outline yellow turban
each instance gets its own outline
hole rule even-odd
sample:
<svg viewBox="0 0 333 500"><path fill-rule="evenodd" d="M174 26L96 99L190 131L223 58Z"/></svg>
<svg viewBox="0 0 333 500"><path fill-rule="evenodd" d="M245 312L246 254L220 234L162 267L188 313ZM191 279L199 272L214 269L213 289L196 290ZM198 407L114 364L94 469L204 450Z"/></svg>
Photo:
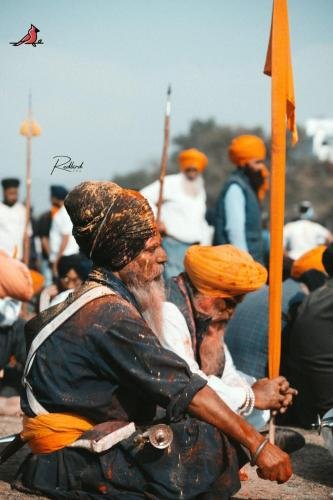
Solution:
<svg viewBox="0 0 333 500"><path fill-rule="evenodd" d="M201 172L205 169L208 163L208 159L206 155L198 150L194 148L182 151L179 155L178 160L182 171L186 170L190 168L194 168Z"/></svg>
<svg viewBox="0 0 333 500"><path fill-rule="evenodd" d="M298 278L305 272L311 269L314 269L326 273L325 269L322 263L322 258L323 254L327 247L326 245L321 245L314 248L304 254L296 260L294 262L292 266L291 273L292 278Z"/></svg>
<svg viewBox="0 0 333 500"><path fill-rule="evenodd" d="M232 163L238 166L245 166L249 160L258 159L264 160L266 156L266 148L264 143L262 139L256 136L252 135L242 135L233 139L229 147L229 157Z"/></svg>
<svg viewBox="0 0 333 500"><path fill-rule="evenodd" d="M267 277L267 271L262 265L258 263L246 252L231 245L209 246L193 245L186 251L184 263L185 269L192 283L197 290L204 295L215 297L229 298L235 296L244 294L256 290L265 284Z"/></svg>

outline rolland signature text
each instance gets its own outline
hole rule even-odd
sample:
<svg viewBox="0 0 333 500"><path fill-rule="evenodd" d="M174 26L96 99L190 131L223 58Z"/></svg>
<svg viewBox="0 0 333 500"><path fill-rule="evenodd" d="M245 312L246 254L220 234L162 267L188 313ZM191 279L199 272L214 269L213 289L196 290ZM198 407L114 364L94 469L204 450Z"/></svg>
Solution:
<svg viewBox="0 0 333 500"><path fill-rule="evenodd" d="M57 156L53 156L53 159L56 160L55 163L52 168L51 175L53 174L54 170L58 169L70 172L78 171L83 169L83 161L82 163L77 165L72 161L71 157L63 155L59 155Z"/></svg>

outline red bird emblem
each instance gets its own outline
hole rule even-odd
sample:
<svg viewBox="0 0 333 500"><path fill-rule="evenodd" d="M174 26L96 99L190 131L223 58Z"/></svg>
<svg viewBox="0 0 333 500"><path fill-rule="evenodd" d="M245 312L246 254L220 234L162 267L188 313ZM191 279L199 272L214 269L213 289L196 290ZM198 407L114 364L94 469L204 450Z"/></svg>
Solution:
<svg viewBox="0 0 333 500"><path fill-rule="evenodd" d="M36 47L37 44L43 44L42 38L37 41L37 34L40 30L35 26L32 23L31 26L27 33L22 39L17 42L11 42L10 44L15 45L13 46L18 46L22 44L27 44Z"/></svg>

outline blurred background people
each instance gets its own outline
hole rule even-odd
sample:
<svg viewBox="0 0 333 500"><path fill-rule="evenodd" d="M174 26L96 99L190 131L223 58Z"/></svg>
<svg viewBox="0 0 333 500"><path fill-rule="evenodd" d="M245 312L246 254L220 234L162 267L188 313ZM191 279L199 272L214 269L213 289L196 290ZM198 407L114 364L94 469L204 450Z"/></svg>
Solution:
<svg viewBox="0 0 333 500"><path fill-rule="evenodd" d="M159 229L163 237L163 245L168 257L168 261L165 267L165 278L177 275L184 270L183 262L185 253L188 247L194 244L210 244L212 237L212 229L206 221L206 193L202 173L208 165L208 159L204 153L193 148L182 151L178 158L181 172L177 174L167 175L164 180L163 201L161 211L161 220L159 224ZM146 198L156 215L160 184L158 180L140 190Z"/></svg>
<svg viewBox="0 0 333 500"><path fill-rule="evenodd" d="M321 417L333 408L333 243L327 247L322 256L322 262L329 277L326 284L309 294L299 308L297 317L289 334L288 359L288 371L290 379L299 392L295 405L288 416L287 422L307 428L317 421L317 414Z"/></svg>
<svg viewBox="0 0 333 500"><path fill-rule="evenodd" d="M225 339L237 369L257 378L267 377L268 371L268 299L269 289L267 284L259 290L248 294L237 307L233 316L227 325ZM326 247L318 247L291 264L289 258L285 259L285 267L284 280L282 286L282 332L283 348L285 344L284 339L290 319L290 311L293 312L292 320L299 305L310 291L323 285L326 280L321 260L323 252ZM286 363L282 359L282 366Z"/></svg>
<svg viewBox="0 0 333 500"><path fill-rule="evenodd" d="M26 216L26 210L23 204L19 203L19 189L20 181L15 178L6 178L2 180L3 195L3 199L0 203L0 249L4 250L9 256L13 256L16 252L16 255L20 260L23 256L24 235Z"/></svg>
<svg viewBox="0 0 333 500"><path fill-rule="evenodd" d="M75 255L63 256L57 261L57 278L55 283L50 285L41 291L39 303L39 312L40 312L51 306L61 302L66 299L69 294L76 288L82 284L82 283L87 277L91 268L91 261L81 254L73 254Z"/></svg>
<svg viewBox="0 0 333 500"><path fill-rule="evenodd" d="M52 283L52 270L50 267L49 259L50 257L50 232L51 228L52 220L60 208L57 198L53 197L53 193L57 193L57 186L50 186L50 197L51 205L50 209L40 215L37 222L37 227L36 234L39 239L40 245L39 244L40 254L40 264L42 272L45 277L45 281L46 287Z"/></svg>
<svg viewBox="0 0 333 500"><path fill-rule="evenodd" d="M51 188L51 201L52 207L58 208L54 216L52 217L49 235L49 259L52 270L53 277L57 278L57 263L62 256L72 255L79 252L79 248L72 234L72 223L64 205L64 201L68 193L67 189L60 185L53 185Z"/></svg>
<svg viewBox="0 0 333 500"><path fill-rule="evenodd" d="M329 230L320 224L313 221L315 214L312 203L308 201L301 201L297 208L298 216L296 220L288 223L284 226L284 246L286 255L293 259L297 259L306 252L311 249L322 244L329 244L332 240L332 235Z"/></svg>
<svg viewBox="0 0 333 500"><path fill-rule="evenodd" d="M234 138L229 147L229 157L231 161L237 168L223 187L217 202L216 209L214 244L217 245L229 243L250 253L254 259L260 262L264 262L262 235L261 210L261 204L265 197L268 187L269 172L264 163L266 156L266 148L262 139L253 135L242 135Z"/></svg>

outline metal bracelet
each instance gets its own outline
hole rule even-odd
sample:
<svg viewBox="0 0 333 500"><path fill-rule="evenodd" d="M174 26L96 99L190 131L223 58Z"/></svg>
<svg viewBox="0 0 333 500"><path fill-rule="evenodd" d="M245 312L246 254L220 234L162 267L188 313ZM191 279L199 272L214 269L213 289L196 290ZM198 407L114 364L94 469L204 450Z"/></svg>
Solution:
<svg viewBox="0 0 333 500"><path fill-rule="evenodd" d="M250 461L250 465L253 466L255 466L259 455L263 449L266 445L268 442L269 444L269 440L270 439L266 438L265 439L258 447L252 457Z"/></svg>

